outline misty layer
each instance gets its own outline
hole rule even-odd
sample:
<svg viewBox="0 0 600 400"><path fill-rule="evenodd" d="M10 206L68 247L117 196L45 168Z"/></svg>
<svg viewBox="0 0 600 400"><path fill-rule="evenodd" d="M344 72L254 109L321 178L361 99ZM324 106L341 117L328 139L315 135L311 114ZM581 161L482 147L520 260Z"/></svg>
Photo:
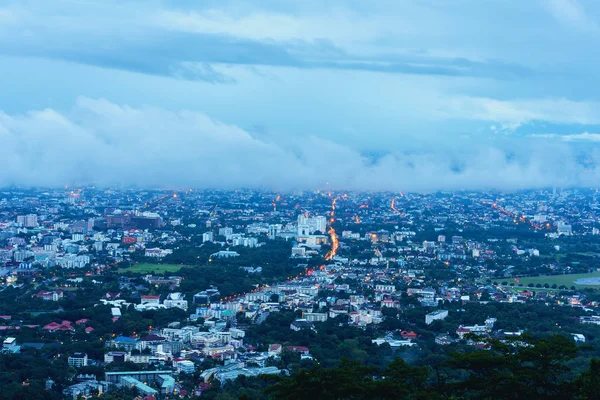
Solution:
<svg viewBox="0 0 600 400"><path fill-rule="evenodd" d="M555 186L594 186L600 183L600 174L594 169L600 158L600 152L594 147L579 148L578 144L542 137L455 143L450 147L441 143L432 143L419 151L399 148L376 157L368 156L353 148L308 134L306 138L265 141L236 126L224 124L198 112L176 112L155 108L131 108L100 99L80 98L69 113L62 114L50 109L19 115L0 114L0 138L2 145L0 164L0 185L62 186L67 184L132 185L142 187L177 187L184 186L217 188L260 187L279 189L307 189L324 187L366 190L420 191L474 189L519 189Z"/></svg>

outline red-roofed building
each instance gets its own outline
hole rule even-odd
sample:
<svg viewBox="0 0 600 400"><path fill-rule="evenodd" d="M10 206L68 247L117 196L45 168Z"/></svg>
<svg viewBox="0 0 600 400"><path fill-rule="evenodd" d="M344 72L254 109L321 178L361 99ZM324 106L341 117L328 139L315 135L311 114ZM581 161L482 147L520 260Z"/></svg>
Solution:
<svg viewBox="0 0 600 400"><path fill-rule="evenodd" d="M309 349L307 347L301 346L286 346L286 350L290 351L304 354L308 354L309 353Z"/></svg>
<svg viewBox="0 0 600 400"><path fill-rule="evenodd" d="M86 318L82 318L84 319L77 320L75 323L75 324L80 325L85 325L89 320Z"/></svg>
<svg viewBox="0 0 600 400"><path fill-rule="evenodd" d="M400 334L402 338L407 339L416 339L419 335L416 333L412 331L402 331Z"/></svg>
<svg viewBox="0 0 600 400"><path fill-rule="evenodd" d="M109 300L113 300L119 298L121 294L121 292L107 292L103 297L104 299Z"/></svg>
<svg viewBox="0 0 600 400"><path fill-rule="evenodd" d="M458 329L456 330L456 334L462 339L466 334L470 334L471 333L476 335L480 335L486 332L486 327L477 325L471 326L466 326L460 325Z"/></svg>
<svg viewBox="0 0 600 400"><path fill-rule="evenodd" d="M72 325L70 321L63 320L60 324L55 322L53 322L44 326L43 329L51 332L62 331L75 331L75 329Z"/></svg>
<svg viewBox="0 0 600 400"><path fill-rule="evenodd" d="M391 299L383 299L381 303L381 307L395 308L399 308L400 306L400 305L399 301Z"/></svg>
<svg viewBox="0 0 600 400"><path fill-rule="evenodd" d="M57 290L59 291L41 291L31 296L33 297L37 297L47 301L57 301L63 298L63 291Z"/></svg>
<svg viewBox="0 0 600 400"><path fill-rule="evenodd" d="M20 326L10 325L3 325L1 326L0 327L0 331L16 330L20 329Z"/></svg>
<svg viewBox="0 0 600 400"><path fill-rule="evenodd" d="M456 331L457 335L461 338L466 334L470 333L471 331L469 329L465 329L460 326Z"/></svg>
<svg viewBox="0 0 600 400"><path fill-rule="evenodd" d="M94 329L93 327L87 327L86 329L85 327L85 332L89 334L90 333L95 330Z"/></svg>
<svg viewBox="0 0 600 400"><path fill-rule="evenodd" d="M160 296L141 296L141 304L160 304Z"/></svg>
<svg viewBox="0 0 600 400"><path fill-rule="evenodd" d="M268 352L269 356L275 356L281 353L282 347L282 345L280 344L271 344L268 349Z"/></svg>

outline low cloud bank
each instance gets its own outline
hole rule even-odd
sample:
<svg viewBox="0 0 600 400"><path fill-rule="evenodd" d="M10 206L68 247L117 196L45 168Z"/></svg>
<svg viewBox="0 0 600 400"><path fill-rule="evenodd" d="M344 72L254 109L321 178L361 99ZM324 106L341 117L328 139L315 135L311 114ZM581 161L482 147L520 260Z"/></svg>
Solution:
<svg viewBox="0 0 600 400"><path fill-rule="evenodd" d="M321 188L325 185L335 189L413 191L498 189L511 190L559 186L596 187L600 182L600 173L594 169L600 159L600 152L595 146L582 148L580 144L546 137L535 137L469 142L459 145L441 140L419 151L398 149L374 158L365 155L351 147L315 136L304 138L283 138L270 141L259 139L241 128L219 122L202 113L185 111L177 112L154 108L134 108L115 104L103 99L80 98L69 113L60 113L51 109L30 112L24 115L10 115L0 112L0 185L53 186L92 184L109 186L226 188L247 187L271 188L280 190Z"/></svg>

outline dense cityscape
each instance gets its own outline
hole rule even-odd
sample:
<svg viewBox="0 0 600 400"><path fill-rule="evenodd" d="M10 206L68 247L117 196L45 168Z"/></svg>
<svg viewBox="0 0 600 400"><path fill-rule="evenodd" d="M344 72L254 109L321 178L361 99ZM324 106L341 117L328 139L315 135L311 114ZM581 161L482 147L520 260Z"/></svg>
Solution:
<svg viewBox="0 0 600 400"><path fill-rule="evenodd" d="M600 208L597 189L560 189L512 192L371 193L326 190L282 193L254 190L150 190L65 187L61 189L7 188L0 192L0 382L3 398L85 398L98 395L105 399L184 398L230 399L301 398L300 389L309 397L306 384L334 398L348 398L334 390L366 391L363 397L420 398L437 387L439 398L477 393L485 398L484 378L475 390L468 376L479 376L477 361L490 363L497 346L513 346L512 357L532 348L560 349L560 363L537 383L511 381L506 385L529 385L551 398L566 388L544 379L561 379L586 394L585 379L595 379L588 369L592 358L600 356L600 267ZM359 388L342 389L315 378L323 373L338 383L344 375L359 382L381 370L381 377ZM392 389L384 385L391 381L404 383ZM499 378L488 371L491 381Z"/></svg>

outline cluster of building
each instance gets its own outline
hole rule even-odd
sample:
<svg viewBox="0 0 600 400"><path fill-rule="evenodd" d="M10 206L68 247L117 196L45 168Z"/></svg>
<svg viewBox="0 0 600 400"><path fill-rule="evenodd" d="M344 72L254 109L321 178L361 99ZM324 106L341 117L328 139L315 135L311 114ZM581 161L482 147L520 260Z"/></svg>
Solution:
<svg viewBox="0 0 600 400"><path fill-rule="evenodd" d="M36 290L28 293L32 299L60 304L71 296L68 287L52 287L57 278L49 273L54 268L67 269L64 285L78 285L84 276L101 277L105 270L130 263L167 261L185 249L209 246L210 261L231 262L249 252L261 251L280 244L288 246L290 277L283 281L260 285L250 292L222 297L219 287L197 287L192 294L184 292L184 276L152 275L119 282L124 294L109 292L94 302L110 307L114 323L125 313L170 310L187 313L186 322L150 327L145 335L117 336L107 341L103 360L90 360L85 352L69 354L68 364L77 369L93 362L109 366L127 362L160 368L155 371L108 371L105 376L79 376L64 394L89 396L117 386L135 387L142 396L179 394L178 374L193 374L207 358L219 365L201 372L204 385L215 379L223 383L241 375L286 374L271 363L287 351L297 353L301 360L314 360L309 347L283 343L269 343L268 350L258 352L246 338L247 326L236 321L242 316L252 324L261 324L271 314L285 309L297 312L299 317L284 328L291 333L314 330L331 320L359 328L382 325L387 315L413 307L422 307L425 326L432 328L447 323L449 313L468 302L533 303L580 308L580 323L600 325L596 302L579 293L520 286L518 279L531 260L540 261L542 268L558 273L577 271L577 263L541 262L543 256L560 254L566 240L599 234L600 207L593 191L546 191L509 194L487 193L449 193L398 195L365 193L293 193L283 196L248 190L229 192L207 191L178 193L84 189L3 193L0 202L0 288L19 287L20 279L36 279ZM487 318L482 325L453 325L448 333L436 336L435 342L443 345L462 340L481 346L485 337L506 338L523 333L494 330L495 318ZM0 316L0 332L13 333L22 328L39 329L47 336L95 331L88 320L63 320L37 326L10 320L10 316ZM422 337L409 325L373 338L374 344L418 348ZM7 335L1 351L17 354L23 346ZM262 277L261 265L236 266L250 277ZM539 242L521 239L521 231L533 232ZM161 296L149 294L166 287ZM573 338L581 343L581 334Z"/></svg>

